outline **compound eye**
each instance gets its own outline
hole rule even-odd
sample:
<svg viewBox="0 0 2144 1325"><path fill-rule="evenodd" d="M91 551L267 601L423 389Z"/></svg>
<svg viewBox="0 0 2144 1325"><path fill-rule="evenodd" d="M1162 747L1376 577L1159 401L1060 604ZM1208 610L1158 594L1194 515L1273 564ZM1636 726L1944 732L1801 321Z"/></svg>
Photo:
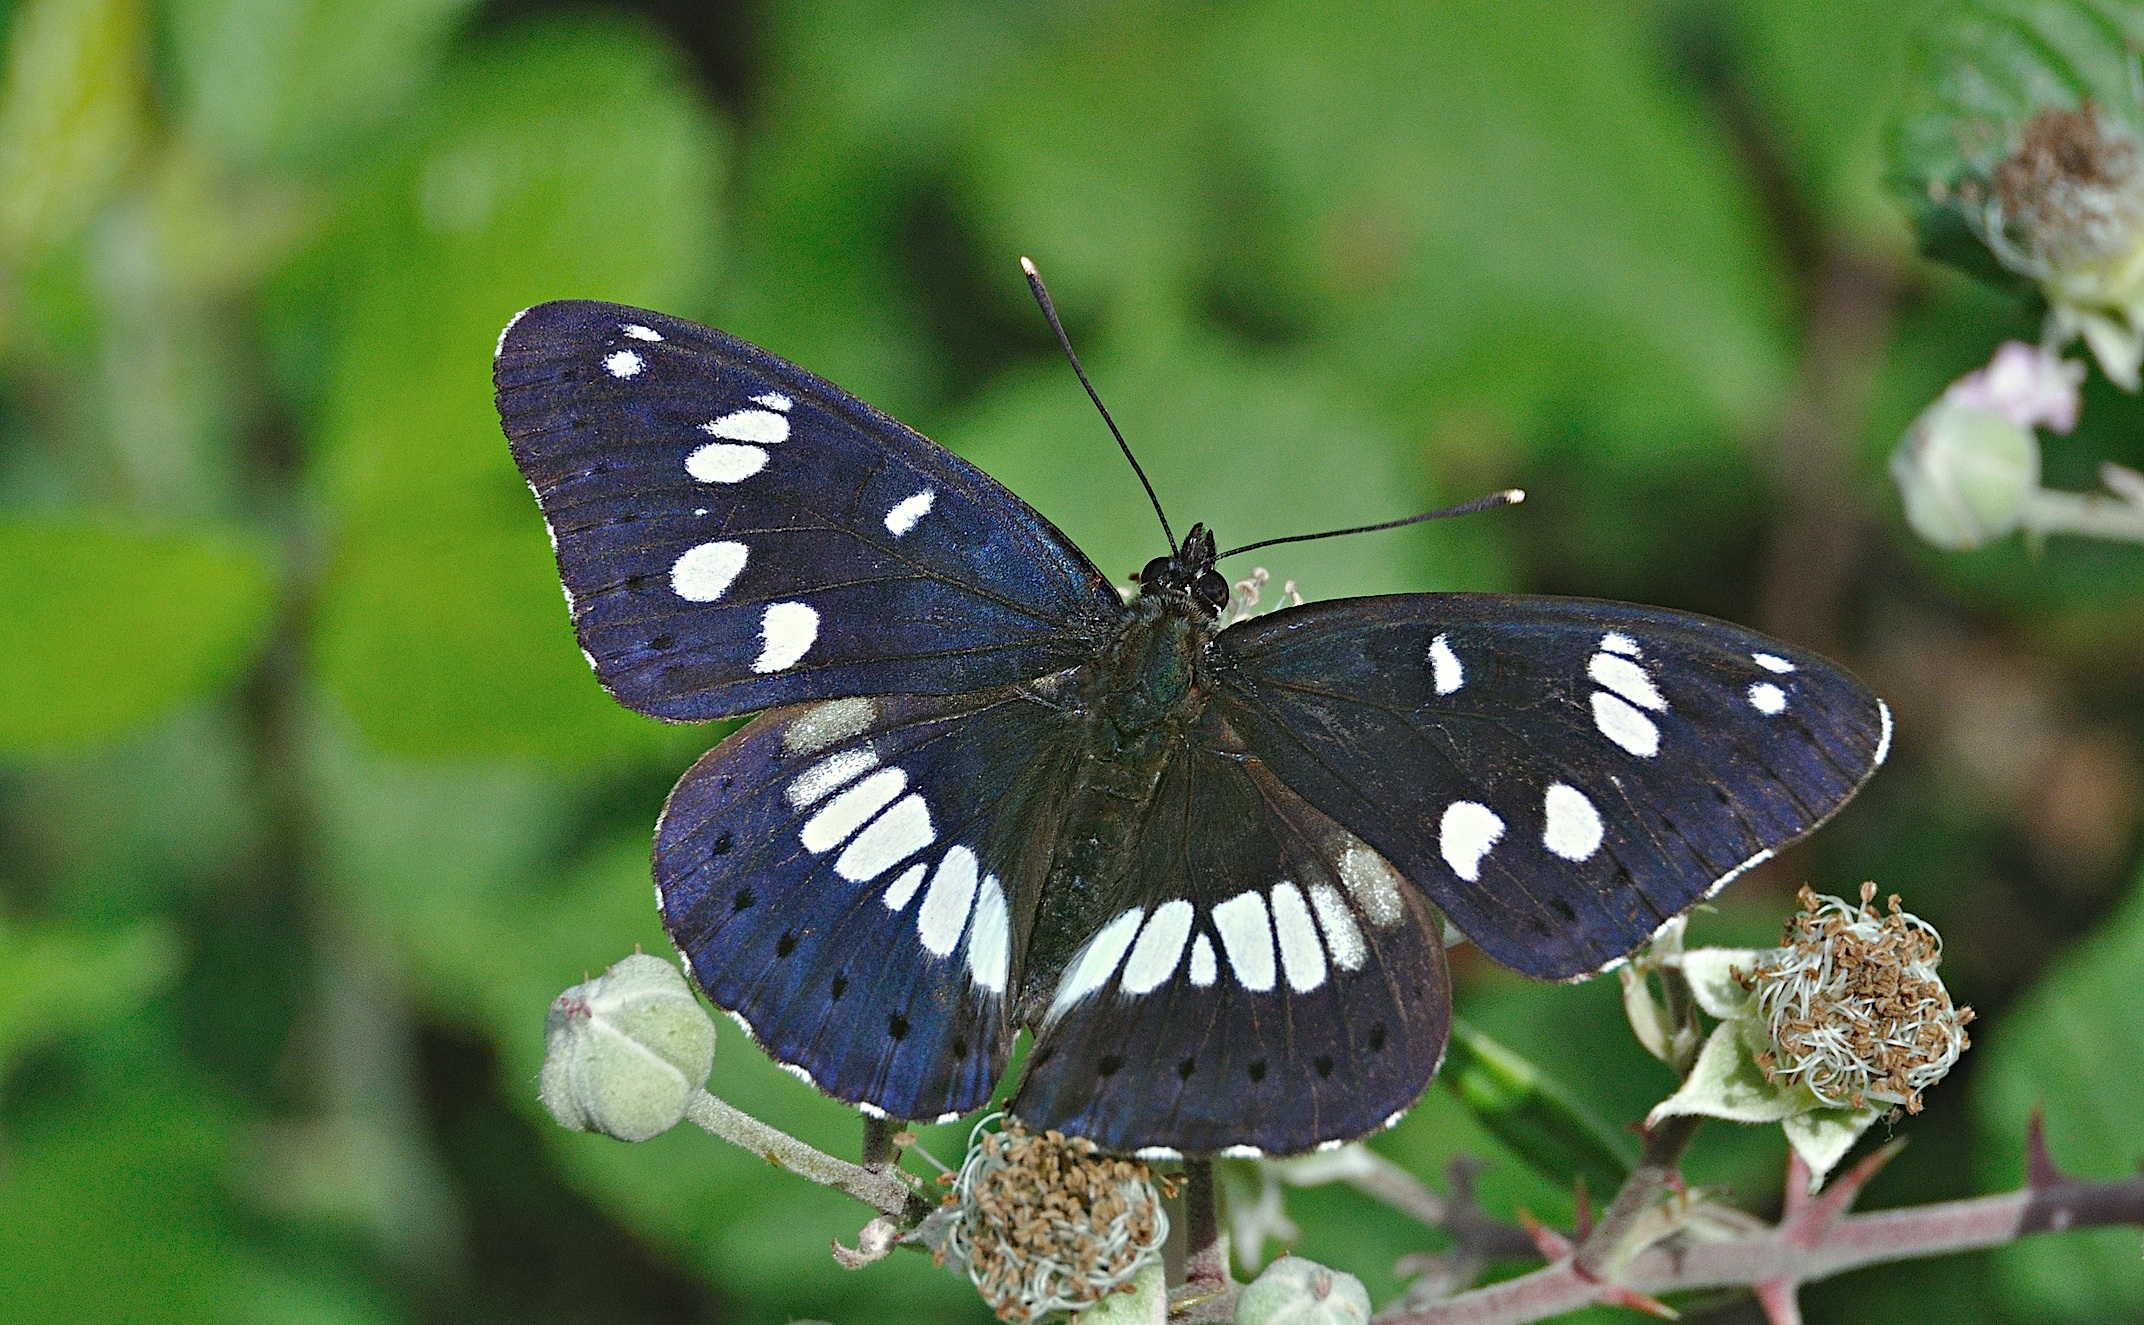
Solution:
<svg viewBox="0 0 2144 1325"><path fill-rule="evenodd" d="M1162 583L1171 565L1171 557L1156 557L1146 564L1139 577L1142 586L1156 586Z"/></svg>
<svg viewBox="0 0 2144 1325"><path fill-rule="evenodd" d="M1216 571L1209 569L1201 574L1196 583L1195 590L1197 597L1208 605L1217 609L1223 606L1229 599L1230 589L1226 579Z"/></svg>

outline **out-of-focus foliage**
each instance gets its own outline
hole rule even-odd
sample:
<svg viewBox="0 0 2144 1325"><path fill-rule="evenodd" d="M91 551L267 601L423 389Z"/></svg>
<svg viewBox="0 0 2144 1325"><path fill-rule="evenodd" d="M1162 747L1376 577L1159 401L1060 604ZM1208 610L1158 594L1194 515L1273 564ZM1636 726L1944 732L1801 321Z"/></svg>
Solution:
<svg viewBox="0 0 2144 1325"><path fill-rule="evenodd" d="M1151 514L1028 301L1015 259L1031 254L1179 525L1205 519L1229 542L1378 519L1516 484L1527 505L1458 523L1274 551L1265 564L1310 596L1459 587L1627 595L1799 632L1862 670L1900 715L1893 765L1830 830L1724 896L1692 941L1767 945L1802 880L1839 893L1873 876L1947 933L1946 973L1990 1040L1934 1093L1875 1201L1934 1200L2013 1180L2025 1113L2044 1102L2058 1159L2095 1175L2131 1164L2138 1120L2118 1114L2137 905L2125 903L2144 794L2144 671L2136 664L2144 556L2065 544L1937 560L1901 531L1881 459L1940 386L2040 316L2025 298L1918 262L1889 178L1924 222L1927 170L2028 89L1962 79L1997 33L2019 73L2132 106L2107 42L2144 22L2116 0L1893 5L1851 0L1292 4L468 4L455 0L0 0L0 962L0 1316L28 1321L985 1320L964 1282L905 1252L851 1276L826 1255L866 1212L694 1132L633 1146L556 1129L535 1099L546 1006L634 948L667 952L648 893L648 830L669 782L721 729L665 729L613 706L578 659L541 526L491 415L491 349L515 309L558 295L634 301L725 326L845 385L975 458L1122 576L1159 548ZM2071 1240L1963 1262L1868 1271L1812 1293L1814 1320L2020 1320L2140 1301L2132 1248ZM1625 1030L1613 984L1532 986L1457 951L1461 1012L1614 1127L1642 1116L1674 1083ZM1430 1182L1469 1154L1490 1212L1569 1219L1570 1195L1438 1089L1376 1146ZM1436 1241L1345 1190L1291 1191L1302 1253L1395 1294L1394 1262ZM724 1022L710 1089L823 1148L854 1154L856 1117L780 1072ZM2078 435L2048 450L2049 483L2141 455L2144 408L2095 385ZM1690 1175L1762 1205L1783 1171L1776 1128L1703 1132ZM921 1130L922 1148L954 1159L959 1124Z"/></svg>

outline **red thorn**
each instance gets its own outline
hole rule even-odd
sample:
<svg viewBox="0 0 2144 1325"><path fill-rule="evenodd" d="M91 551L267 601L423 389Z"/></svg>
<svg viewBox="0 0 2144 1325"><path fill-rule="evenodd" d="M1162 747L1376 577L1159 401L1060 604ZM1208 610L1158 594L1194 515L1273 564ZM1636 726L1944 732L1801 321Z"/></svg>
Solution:
<svg viewBox="0 0 2144 1325"><path fill-rule="evenodd" d="M1787 1172L1781 1221L1782 1225L1791 1224L1804 1214L1810 1203L1809 1191L1811 1176L1808 1166L1798 1150L1789 1145Z"/></svg>
<svg viewBox="0 0 2144 1325"><path fill-rule="evenodd" d="M1594 1290L1597 1301L1639 1311L1667 1320L1680 1320L1679 1313L1659 1300L1642 1294L1618 1284L1602 1283Z"/></svg>
<svg viewBox="0 0 2144 1325"><path fill-rule="evenodd" d="M1573 1243L1535 1218L1522 1207L1515 1210L1515 1218L1532 1239L1546 1261L1554 1262L1569 1256L1573 1250Z"/></svg>
<svg viewBox="0 0 2144 1325"><path fill-rule="evenodd" d="M1753 1285L1753 1291L1769 1325L1802 1325L1795 1285L1786 1278L1774 1278L1761 1281Z"/></svg>
<svg viewBox="0 0 2144 1325"><path fill-rule="evenodd" d="M1860 1161L1845 1174L1831 1183L1804 1213L1792 1235L1795 1241L1806 1246L1814 1245L1828 1227L1843 1217L1867 1183L1905 1148L1906 1138L1897 1137Z"/></svg>
<svg viewBox="0 0 2144 1325"><path fill-rule="evenodd" d="M2068 1180L2055 1164L2046 1144L2043 1113L2039 1107L2035 1107L2029 1118L2026 1131L2026 1164L2027 1186L2036 1192L2062 1183Z"/></svg>
<svg viewBox="0 0 2144 1325"><path fill-rule="evenodd" d="M1593 1227L1592 1212L1588 1188L1583 1175L1578 1175L1574 1189L1574 1205L1575 1241L1582 1242L1590 1235Z"/></svg>

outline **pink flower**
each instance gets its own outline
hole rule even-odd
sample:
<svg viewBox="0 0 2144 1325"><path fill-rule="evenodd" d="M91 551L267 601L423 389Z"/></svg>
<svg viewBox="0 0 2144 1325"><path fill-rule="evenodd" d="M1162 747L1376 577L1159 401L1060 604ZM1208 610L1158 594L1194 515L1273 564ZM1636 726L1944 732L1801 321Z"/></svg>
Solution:
<svg viewBox="0 0 2144 1325"><path fill-rule="evenodd" d="M1987 366L1959 378L1944 392L1947 400L2004 416L2021 427L2045 426L2062 435L2075 428L2080 408L2080 388L2086 369L2082 363L2064 360L2052 351L2012 340L2001 345Z"/></svg>

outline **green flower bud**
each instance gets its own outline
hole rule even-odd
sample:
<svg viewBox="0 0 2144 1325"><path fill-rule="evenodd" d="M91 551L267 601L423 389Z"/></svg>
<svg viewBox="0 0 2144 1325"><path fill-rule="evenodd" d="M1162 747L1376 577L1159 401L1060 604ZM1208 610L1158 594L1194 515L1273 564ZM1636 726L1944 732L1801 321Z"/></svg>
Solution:
<svg viewBox="0 0 2144 1325"><path fill-rule="evenodd" d="M1927 542L1951 550L1971 549L2017 530L2040 481L2040 449L2034 431L2004 415L1945 395L1922 412L1891 457L1890 470L1900 490L1908 523Z"/></svg>
<svg viewBox="0 0 2144 1325"><path fill-rule="evenodd" d="M711 1069L715 1040L714 1026L677 968L659 958L636 952L598 977L568 990L555 1001L546 1020L546 1054L540 1077L540 1098L558 1122L569 1129L600 1132L625 1141L645 1141L670 1129L683 1119L688 1101L705 1083Z"/></svg>
<svg viewBox="0 0 2144 1325"><path fill-rule="evenodd" d="M1370 1318L1370 1301L1362 1282L1351 1274L1333 1270L1301 1257L1287 1256L1274 1261L1240 1295L1235 1314L1236 1325L1361 1325Z"/></svg>

